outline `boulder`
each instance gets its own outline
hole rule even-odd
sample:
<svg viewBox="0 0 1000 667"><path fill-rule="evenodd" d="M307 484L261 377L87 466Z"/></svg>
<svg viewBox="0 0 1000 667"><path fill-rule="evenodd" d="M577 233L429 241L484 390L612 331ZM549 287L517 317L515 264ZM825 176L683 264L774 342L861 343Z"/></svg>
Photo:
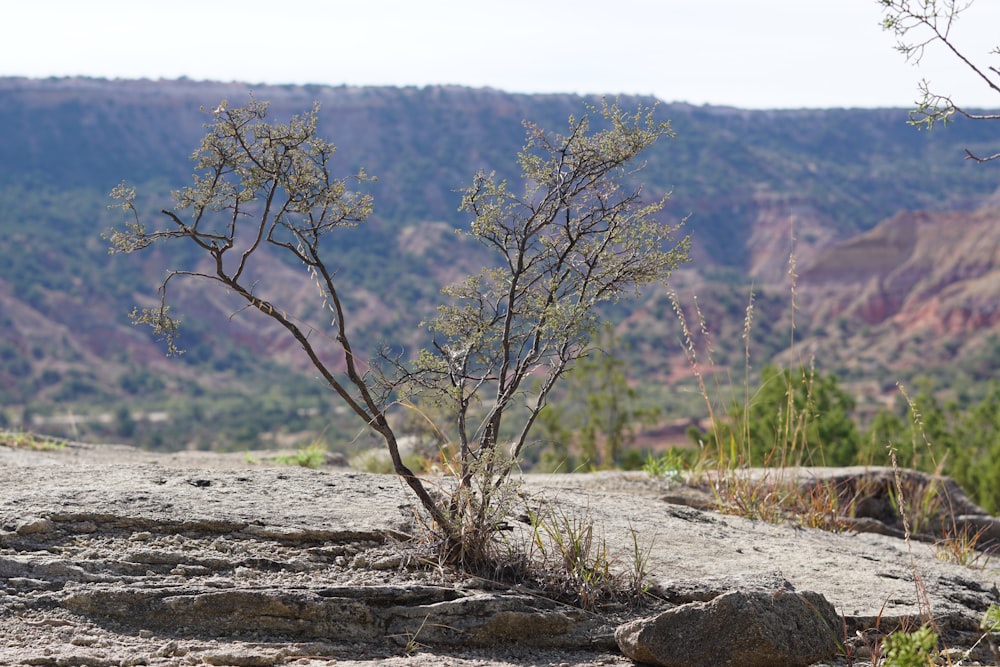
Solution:
<svg viewBox="0 0 1000 667"><path fill-rule="evenodd" d="M776 592L758 591L736 591L723 594L709 601L684 604L652 617L632 621L617 627L615 638L622 652L633 660L663 667L803 667L837 655L840 623L835 609L822 595L810 592L799 593L780 587Z"/></svg>

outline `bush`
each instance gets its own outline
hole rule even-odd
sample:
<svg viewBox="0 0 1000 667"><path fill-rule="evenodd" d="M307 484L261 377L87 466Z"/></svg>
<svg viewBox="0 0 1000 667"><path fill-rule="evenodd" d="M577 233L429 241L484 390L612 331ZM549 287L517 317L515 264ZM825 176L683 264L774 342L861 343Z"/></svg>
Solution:
<svg viewBox="0 0 1000 667"><path fill-rule="evenodd" d="M337 259L329 238L366 222L374 207L371 195L350 188L371 182L363 170L350 179L333 175L334 146L316 135L318 107L283 124L267 122L267 105L251 99L246 107L217 106L198 150L193 184L174 193L175 209L163 211L166 226L150 231L139 218L135 189L124 182L111 192L127 221L109 234L113 252L134 253L160 244L178 242L202 256L204 272L190 268L170 270L161 285L159 306L133 310L133 322L149 325L175 355L179 323L167 305L175 280L198 279L232 293L251 309L285 330L336 394L359 419L382 438L395 471L414 491L442 538L446 558L462 563L482 561L507 509L505 490L554 386L573 364L586 356L598 324L597 306L629 297L645 284L664 279L687 257L688 239L677 237L678 227L657 221L665 201L643 203L639 188L625 185L633 159L671 130L646 108L630 114L608 103L570 121L565 134L551 133L527 122L527 142L518 157L524 189L517 193L493 173L478 173L464 193L461 208L472 218L469 234L494 254L494 264L443 291L447 301L428 325L434 341L415 361L385 351L366 363L348 336L350 294L343 292ZM454 460L446 463L458 480L448 499L435 498L404 460L387 411L399 402L414 397L449 407L444 412L456 415ZM328 337L297 315L296 304L272 304L268 299L268 255L275 252L303 266L314 279L326 317L332 317L333 332ZM254 424L247 423L248 436L256 437Z"/></svg>

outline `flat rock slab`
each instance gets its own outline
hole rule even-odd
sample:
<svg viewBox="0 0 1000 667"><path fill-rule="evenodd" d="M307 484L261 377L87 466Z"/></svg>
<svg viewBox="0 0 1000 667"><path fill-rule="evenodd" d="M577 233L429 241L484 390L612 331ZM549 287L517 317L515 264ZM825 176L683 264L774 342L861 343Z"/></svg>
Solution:
<svg viewBox="0 0 1000 667"><path fill-rule="evenodd" d="M604 531L609 541L625 551L631 547L633 530L642 545L652 544L648 566L650 577L668 600L679 603L709 599L728 590L754 590L770 577L776 591L786 581L796 590L817 592L831 602L851 628L854 623L864 626L880 618L883 629L920 618L921 609L917 594L918 585L927 593L934 614L946 622L975 629L982 614L991 603L1000 603L996 585L1000 580L1000 560L981 559L987 567L968 568L941 560L934 544L903 539L876 533L837 533L785 524L772 524L660 500L678 496L678 487L666 487L642 473L611 472L586 475L528 475L525 484L565 508L588 513Z"/></svg>
<svg viewBox="0 0 1000 667"><path fill-rule="evenodd" d="M0 664L329 664L395 664L418 665L632 664L614 645L614 627L647 613L623 611L612 619L416 562L394 541L418 532L414 499L397 478L333 469L316 470L248 464L243 456L150 454L119 447L73 446L52 452L0 449ZM812 591L831 602L849 637L878 623L884 629L920 618L916 575L942 628L954 643L973 644L980 614L996 599L997 569L970 569L936 560L933 546L874 534L836 534L757 522L662 500L678 490L638 473L603 473L591 475L526 476L523 489L531 504L592 520L622 569L628 570L636 543L649 553L647 581L663 601L661 607L709 602L734 591ZM526 538L527 527L516 523L513 538Z"/></svg>

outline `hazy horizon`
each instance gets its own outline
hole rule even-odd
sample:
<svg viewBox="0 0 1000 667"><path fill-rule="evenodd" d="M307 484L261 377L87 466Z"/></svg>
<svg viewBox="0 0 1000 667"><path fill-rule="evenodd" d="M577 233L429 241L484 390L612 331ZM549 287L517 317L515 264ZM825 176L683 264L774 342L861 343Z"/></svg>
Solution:
<svg viewBox="0 0 1000 667"><path fill-rule="evenodd" d="M876 0L706 0L696 3L669 0L651 7L641 0L620 0L612 8L595 0L536 2L513 0L499 8L446 0L418 4L397 0L363 3L286 0L279 13L262 0L204 3L182 0L167 6L100 0L85 4L59 0L48 3L22 4L7 10L14 30L0 45L0 76L188 79L227 82L375 86L456 85L520 93L634 94L655 96L663 101L745 108L838 108L911 107L918 96L918 83L924 78L966 107L1000 107L1000 98L941 48L931 48L918 68L894 50L895 37L880 28L881 11ZM991 64L989 52L1000 40L993 29L1000 24L1000 4L979 1L954 25L953 36L971 58Z"/></svg>

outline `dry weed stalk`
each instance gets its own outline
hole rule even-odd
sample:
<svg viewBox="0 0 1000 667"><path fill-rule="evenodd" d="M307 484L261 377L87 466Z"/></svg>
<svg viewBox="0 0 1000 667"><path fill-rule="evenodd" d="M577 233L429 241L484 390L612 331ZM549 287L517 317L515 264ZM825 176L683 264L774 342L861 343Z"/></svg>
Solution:
<svg viewBox="0 0 1000 667"><path fill-rule="evenodd" d="M708 390L698 356L698 349L675 293L669 296L681 324L684 350L708 410L717 457L715 473L710 476L712 492L721 511L772 522L792 520L809 527L836 531L851 527L858 502L867 496L864 480L852 486L829 482L805 486L784 477L789 466L811 463L806 436L817 378L814 357L801 378L805 386L805 410L797 406L790 378L780 411L775 443L764 455L765 471L755 471L749 468L751 435L750 409L757 395L751 391L751 334L755 313L754 293L751 289L744 316L742 335L744 360L741 419L725 428ZM929 480L904 480L895 449L887 442L893 473L890 501L901 520L921 626L908 630L901 628L873 640L860 634L873 664L906 664L905 659L928 660L941 656L951 665L950 653L936 650L940 631L933 617L930 598L915 557L911 539L916 534L926 535L927 529L945 513L950 524L945 526L943 538L937 542L939 556L971 567L989 558L978 549L984 532L959 525L947 484L941 482L943 463L936 458L917 407L902 385L897 386L910 407L914 456L923 447L936 468ZM797 281L794 252L789 261L792 307L789 351L794 353ZM698 308L701 338L709 340L708 328ZM992 635L1000 626L984 627L984 638L992 641Z"/></svg>

